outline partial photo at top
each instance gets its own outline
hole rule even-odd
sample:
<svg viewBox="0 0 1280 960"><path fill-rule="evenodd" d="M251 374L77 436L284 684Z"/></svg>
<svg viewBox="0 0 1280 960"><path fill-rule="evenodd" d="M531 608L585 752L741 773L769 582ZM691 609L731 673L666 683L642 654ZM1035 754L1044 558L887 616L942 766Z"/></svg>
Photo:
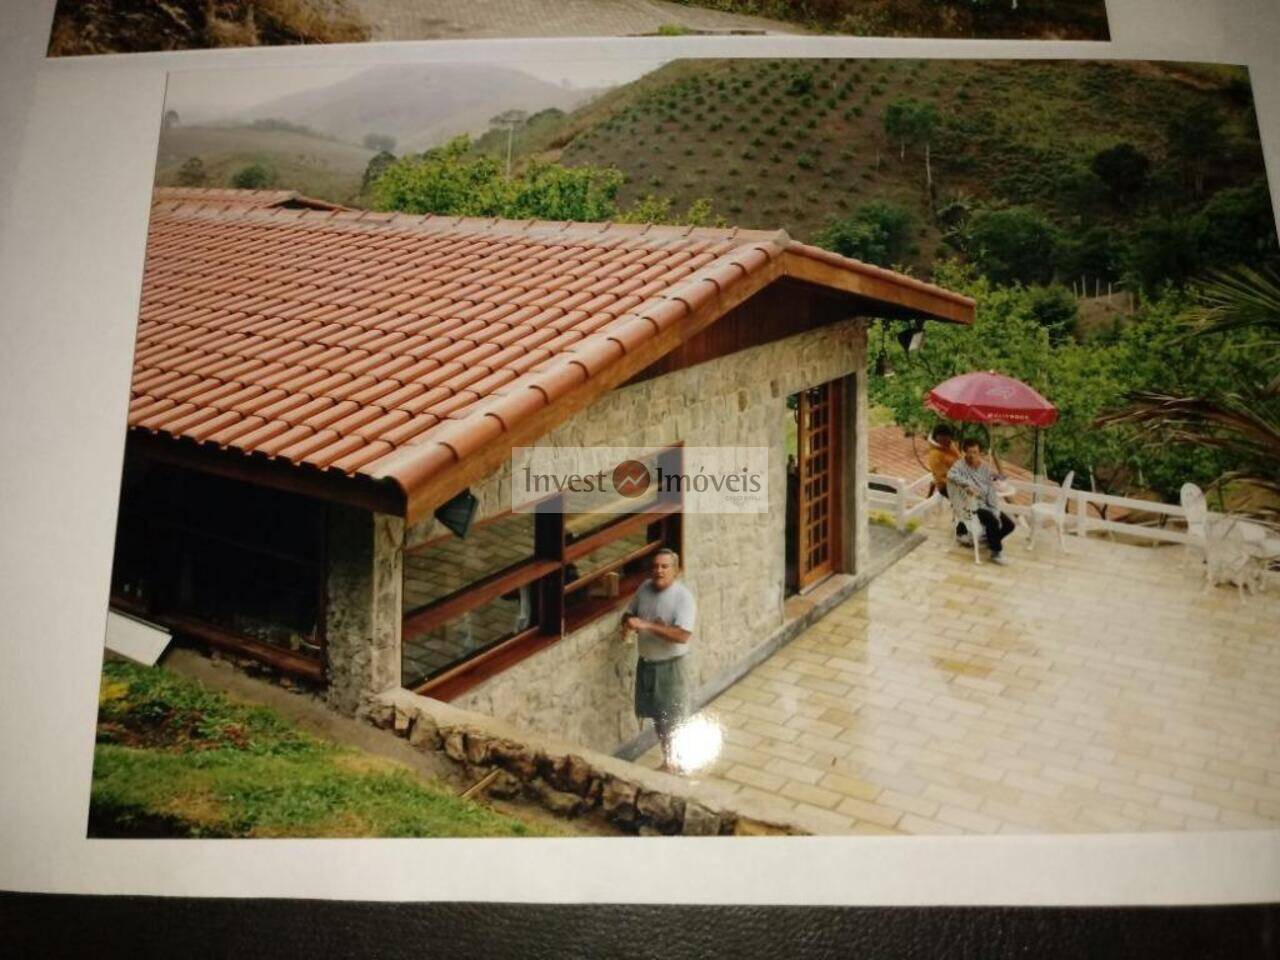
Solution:
<svg viewBox="0 0 1280 960"><path fill-rule="evenodd" d="M1164 62L761 58L208 69L170 73L159 139L129 397L118 404L123 463L88 830L99 837L911 835L1235 830L1280 825L1280 391L1280 253L1248 72L1239 66Z"/></svg>
<svg viewBox="0 0 1280 960"><path fill-rule="evenodd" d="M1071 40L1109 40L1105 0L165 0L58 0L48 50L50 56L296 44L360 43L370 41L540 37L799 36L857 36Z"/></svg>

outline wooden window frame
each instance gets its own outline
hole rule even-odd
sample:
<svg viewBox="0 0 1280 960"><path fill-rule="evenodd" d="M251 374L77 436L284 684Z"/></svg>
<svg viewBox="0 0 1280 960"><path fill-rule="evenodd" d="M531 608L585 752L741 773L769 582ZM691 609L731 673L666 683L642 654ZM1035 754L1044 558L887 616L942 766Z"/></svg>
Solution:
<svg viewBox="0 0 1280 960"><path fill-rule="evenodd" d="M535 556L528 561L496 573L404 616L402 623L402 638L407 630L421 632L440 626L514 589L533 583L538 591L538 622L529 628L479 650L411 688L413 693L449 701L624 605L646 577L634 574L624 580L617 597L594 598L566 618L566 598L628 563L668 548L681 552L683 496L678 490L673 497L659 497L658 503L641 512L624 513L573 542L568 540L562 494L542 501L550 508L535 511ZM565 573L572 562L641 529L647 529L646 544L569 583ZM683 461L682 443L659 450L659 459L665 467L679 470ZM410 549L416 551L441 538L434 538ZM491 522L511 514L509 510L483 522Z"/></svg>
<svg viewBox="0 0 1280 960"><path fill-rule="evenodd" d="M189 543L193 540L217 543L307 571L313 576L316 595L316 619L314 637L318 648L315 654L299 653L205 620L181 609L165 609L152 599L142 602L111 590L108 606L167 628L177 637L196 639L209 646L258 661L284 674L317 684L326 683L328 674L327 611L327 510L317 509L319 556L307 557L237 540L197 528L185 523L121 508L118 525L134 519L143 524L150 539L156 529L169 530Z"/></svg>

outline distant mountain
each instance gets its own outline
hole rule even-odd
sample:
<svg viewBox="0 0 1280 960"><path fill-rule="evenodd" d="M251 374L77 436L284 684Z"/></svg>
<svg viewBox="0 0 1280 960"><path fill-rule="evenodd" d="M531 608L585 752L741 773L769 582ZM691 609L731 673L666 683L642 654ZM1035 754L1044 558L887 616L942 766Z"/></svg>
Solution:
<svg viewBox="0 0 1280 960"><path fill-rule="evenodd" d="M376 67L329 86L285 96L260 105L227 121L240 122L277 118L356 145L369 133L395 137L399 153L425 150L458 133L481 134L488 128L490 118L509 109L521 109L534 112L551 108L571 110L586 102L599 91L567 88L548 83L516 69L490 66L412 64Z"/></svg>

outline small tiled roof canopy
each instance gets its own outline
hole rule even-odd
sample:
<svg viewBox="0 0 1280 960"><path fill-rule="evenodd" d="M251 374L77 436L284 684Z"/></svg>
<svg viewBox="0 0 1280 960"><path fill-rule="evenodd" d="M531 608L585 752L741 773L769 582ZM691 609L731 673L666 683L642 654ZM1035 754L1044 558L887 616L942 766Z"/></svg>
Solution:
<svg viewBox="0 0 1280 960"><path fill-rule="evenodd" d="M198 460L207 468L301 489L415 519L500 464L514 445L531 443L605 390L624 382L774 280L787 276L844 292L862 303L861 312L971 322L973 301L917 280L794 242L780 232L466 219L306 207L295 195L267 203L263 192L159 190L153 203L128 422L133 440L158 456Z"/></svg>

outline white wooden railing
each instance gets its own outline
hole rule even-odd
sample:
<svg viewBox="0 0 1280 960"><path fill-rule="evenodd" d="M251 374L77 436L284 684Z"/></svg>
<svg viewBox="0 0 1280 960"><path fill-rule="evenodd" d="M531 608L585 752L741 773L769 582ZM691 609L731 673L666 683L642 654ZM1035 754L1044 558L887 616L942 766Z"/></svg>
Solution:
<svg viewBox="0 0 1280 960"><path fill-rule="evenodd" d="M1094 532L1120 533L1166 543L1185 544L1190 539L1185 526L1186 513L1181 505L1102 494L1090 491L1073 489L1067 493L1066 511L1067 515L1066 531L1082 537ZM1009 485L1040 500L1052 500L1061 495L1061 485L1016 480L1008 480ZM1163 522L1121 522L1102 518L1103 510L1090 511L1089 507L1102 508L1118 508L1163 518ZM1029 513L1029 505L1006 501L1005 510L1015 517ZM1173 528L1163 525L1171 519L1178 521Z"/></svg>
<svg viewBox="0 0 1280 960"><path fill-rule="evenodd" d="M1181 506L1074 489L1067 493L1067 531L1081 537L1094 533L1120 533L1166 543L1187 543L1189 538L1185 528L1185 512ZM926 473L912 481L881 474L869 474L868 479L868 502L870 510L890 512L898 529L903 531L912 520L921 520L948 506L939 494L928 495L932 477ZM1012 479L1005 482L1019 493L1028 494L1031 500L1053 501L1061 494L1061 485ZM1176 521L1173 527L1150 523L1120 522L1103 518L1103 509L1119 508ZM1014 517L1022 517L1030 513L1030 504L1010 499L1006 501L1005 510Z"/></svg>
<svg viewBox="0 0 1280 960"><path fill-rule="evenodd" d="M868 474L868 502L870 510L889 513L893 516L896 528L904 531L912 520L921 520L946 502L938 493L929 493L932 477L927 473L912 482L901 478L880 474Z"/></svg>

